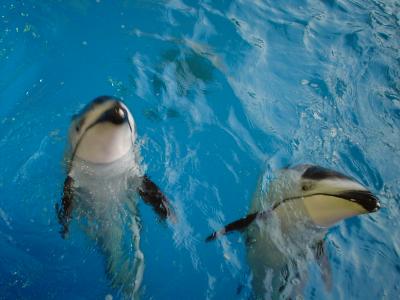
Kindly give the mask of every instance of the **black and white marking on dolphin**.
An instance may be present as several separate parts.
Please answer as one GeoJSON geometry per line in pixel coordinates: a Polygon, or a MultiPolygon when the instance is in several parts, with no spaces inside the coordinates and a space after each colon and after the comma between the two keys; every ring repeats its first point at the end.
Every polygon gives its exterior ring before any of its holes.
{"type": "Polygon", "coordinates": [[[302,268],[305,269],[301,272],[304,280],[307,249],[311,250],[316,261],[321,269],[323,278],[327,286],[330,286],[330,267],[325,253],[323,240],[326,234],[326,229],[342,220],[354,216],[374,212],[380,208],[380,203],[377,197],[352,178],[341,173],[313,165],[299,165],[292,168],[283,169],[279,174],[276,179],[271,182],[267,192],[260,180],[248,215],[227,225],[206,238],[207,243],[223,235],[236,231],[241,231],[246,235],[248,260],[253,273],[253,288],[257,298],[266,293],[265,279],[271,277],[268,272],[274,273],[272,281],[273,291],[270,297],[275,297],[283,291],[289,278],[286,271],[286,283],[280,282],[282,278],[281,273],[288,265],[297,265],[292,268],[292,276],[298,276],[302,268]]]}
{"type": "Polygon", "coordinates": [[[64,183],[61,205],[56,204],[56,209],[58,220],[61,226],[61,234],[63,238],[68,234],[72,218],[77,218],[79,224],[90,237],[95,240],[106,257],[107,273],[115,287],[121,289],[127,297],[137,298],[143,274],[144,264],[144,256],[140,249],[140,221],[136,205],[138,194],[147,204],[151,205],[160,218],[175,221],[175,215],[170,203],[159,187],[143,171],[140,163],[141,159],[138,146],[136,142],[136,130],[133,118],[127,107],[118,99],[108,96],[102,96],[95,99],[82,110],[78,115],[74,116],[69,131],[69,142],[67,170],[67,176],[64,183]],[[135,252],[134,257],[129,257],[127,249],[133,248],[135,252]]]}

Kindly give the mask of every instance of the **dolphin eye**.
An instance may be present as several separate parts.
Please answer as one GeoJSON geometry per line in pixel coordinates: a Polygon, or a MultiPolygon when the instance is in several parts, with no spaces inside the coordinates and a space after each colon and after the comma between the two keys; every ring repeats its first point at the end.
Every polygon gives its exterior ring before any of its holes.
{"type": "Polygon", "coordinates": [[[313,187],[314,186],[310,183],[303,183],[301,187],[302,191],[305,192],[311,190],[313,187]]]}
{"type": "Polygon", "coordinates": [[[81,128],[85,121],[85,118],[83,118],[76,124],[75,128],[77,132],[79,132],[81,128]]]}

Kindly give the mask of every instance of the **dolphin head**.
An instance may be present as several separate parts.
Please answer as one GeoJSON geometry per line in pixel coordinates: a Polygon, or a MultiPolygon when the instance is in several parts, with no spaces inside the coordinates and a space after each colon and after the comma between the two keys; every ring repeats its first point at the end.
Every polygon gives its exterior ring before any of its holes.
{"type": "Polygon", "coordinates": [[[272,200],[274,209],[285,203],[302,201],[305,209],[312,222],[317,225],[323,227],[329,227],[342,220],[354,216],[374,212],[380,208],[380,204],[379,199],[363,186],[354,179],[338,172],[313,165],[299,165],[294,167],[282,170],[280,174],[270,187],[269,196],[272,200]]]}
{"type": "Polygon", "coordinates": [[[124,156],[131,148],[135,140],[135,124],[132,116],[128,109],[119,99],[109,96],[101,96],[92,101],[75,116],[73,117],[69,132],[69,138],[72,154],[72,158],[77,157],[86,161],[94,163],[110,163],[124,156]]]}

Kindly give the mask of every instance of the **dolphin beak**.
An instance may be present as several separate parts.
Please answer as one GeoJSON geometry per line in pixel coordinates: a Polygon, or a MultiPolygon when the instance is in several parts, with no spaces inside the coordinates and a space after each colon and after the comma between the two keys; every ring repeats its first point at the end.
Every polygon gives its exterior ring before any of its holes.
{"type": "Polygon", "coordinates": [[[303,194],[302,198],[306,209],[312,221],[316,224],[323,227],[329,227],[338,222],[347,218],[363,214],[377,212],[380,208],[380,202],[378,198],[361,184],[351,177],[335,171],[318,166],[312,165],[306,165],[305,168],[301,166],[302,176],[301,174],[303,194]],[[307,191],[307,184],[310,184],[311,188],[307,191]]]}
{"type": "Polygon", "coordinates": [[[352,190],[343,190],[337,193],[319,193],[303,196],[303,202],[307,212],[313,222],[319,226],[327,228],[332,226],[342,220],[355,216],[363,214],[375,212],[380,209],[380,203],[377,197],[367,190],[359,190],[356,189],[352,190]]]}
{"type": "Polygon", "coordinates": [[[368,213],[375,212],[380,209],[380,202],[378,198],[358,183],[355,179],[338,172],[315,165],[306,165],[306,168],[302,175],[301,174],[302,179],[309,180],[316,182],[326,182],[324,189],[327,191],[322,193],[332,196],[344,199],[359,205],[368,213]],[[332,192],[328,192],[333,189],[340,191],[332,192]]]}
{"type": "Polygon", "coordinates": [[[364,208],[369,213],[378,211],[380,208],[380,202],[378,198],[373,194],[369,191],[365,190],[351,190],[353,191],[348,191],[341,193],[337,195],[339,197],[358,204],[364,208]]]}
{"type": "Polygon", "coordinates": [[[103,113],[95,123],[108,122],[115,124],[116,125],[120,125],[128,121],[128,114],[125,108],[118,102],[113,106],[113,107],[103,113]]]}
{"type": "Polygon", "coordinates": [[[127,121],[127,115],[124,109],[120,106],[116,106],[113,110],[112,115],[112,123],[117,124],[121,124],[127,121]]]}

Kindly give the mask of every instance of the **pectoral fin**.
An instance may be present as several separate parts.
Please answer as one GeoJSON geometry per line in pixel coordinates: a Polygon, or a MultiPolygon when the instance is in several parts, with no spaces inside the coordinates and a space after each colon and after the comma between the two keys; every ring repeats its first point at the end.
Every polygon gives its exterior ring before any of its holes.
{"type": "Polygon", "coordinates": [[[314,252],[314,256],[319,266],[321,271],[321,275],[324,282],[325,286],[328,291],[331,291],[332,287],[332,274],[331,267],[329,262],[325,245],[323,240],[321,240],[317,242],[313,248],[314,252]]]}
{"type": "Polygon", "coordinates": [[[233,222],[227,225],[223,228],[218,231],[214,232],[206,238],[206,242],[208,242],[212,241],[221,236],[229,233],[233,231],[240,231],[244,229],[249,226],[252,222],[258,218],[262,217],[267,213],[264,211],[260,212],[258,212],[247,215],[247,216],[233,222]]]}
{"type": "Polygon", "coordinates": [[[141,186],[138,187],[138,191],[143,200],[148,204],[152,206],[156,213],[163,219],[169,218],[172,222],[176,222],[176,217],[174,212],[170,203],[166,197],[162,192],[158,186],[146,175],[143,178],[141,186]]]}
{"type": "Polygon", "coordinates": [[[61,227],[60,233],[63,239],[64,238],[65,238],[68,233],[69,229],[69,224],[72,218],[73,202],[73,190],[72,192],[73,185],[73,181],[72,177],[68,176],[67,177],[64,182],[63,194],[61,204],[61,208],[57,202],[56,205],[56,212],[58,219],[58,221],[62,228],[61,227]]]}

